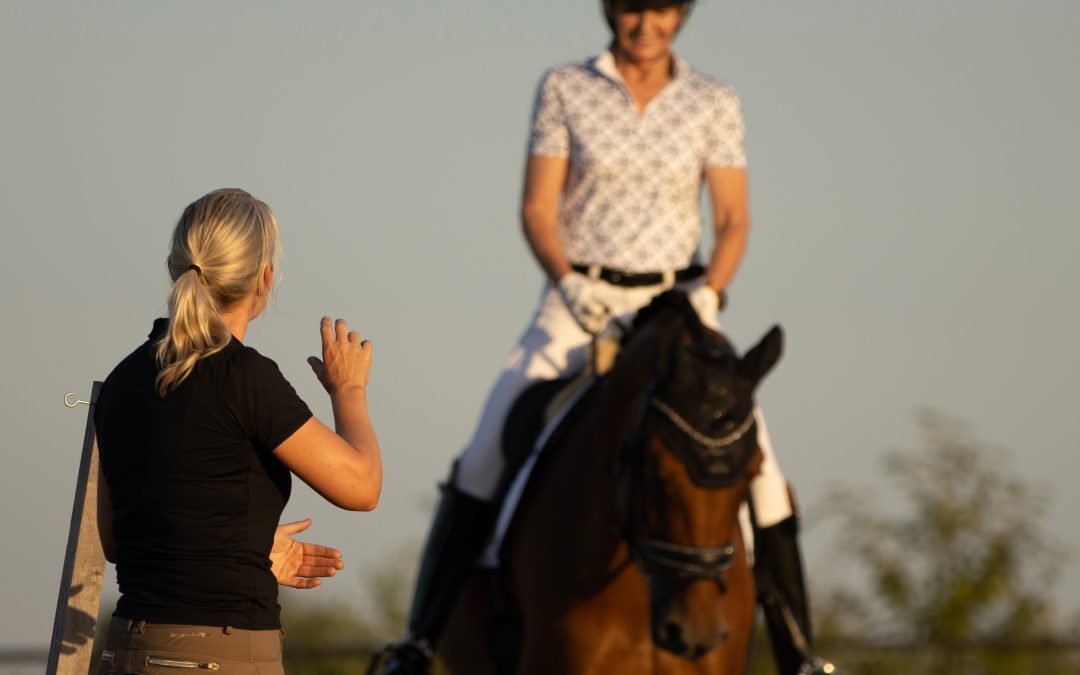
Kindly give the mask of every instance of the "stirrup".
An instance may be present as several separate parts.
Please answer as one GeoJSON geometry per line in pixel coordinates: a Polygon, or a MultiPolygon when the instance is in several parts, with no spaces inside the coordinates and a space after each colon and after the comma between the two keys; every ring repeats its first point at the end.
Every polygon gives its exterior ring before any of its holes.
{"type": "Polygon", "coordinates": [[[838,669],[832,662],[816,657],[803,662],[798,672],[798,675],[843,675],[843,672],[838,669]]]}
{"type": "Polygon", "coordinates": [[[406,638],[396,642],[388,644],[373,654],[364,675],[429,675],[434,657],[431,647],[425,641],[406,638]]]}

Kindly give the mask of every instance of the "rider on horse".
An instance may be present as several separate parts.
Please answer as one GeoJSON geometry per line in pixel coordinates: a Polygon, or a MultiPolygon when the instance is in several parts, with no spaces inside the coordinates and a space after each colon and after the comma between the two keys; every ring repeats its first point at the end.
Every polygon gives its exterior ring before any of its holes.
{"type": "MultiPolygon", "coordinates": [[[[522,211],[524,233],[548,280],[535,315],[492,390],[474,436],[453,468],[432,526],[414,594],[406,639],[393,646],[377,672],[381,675],[429,673],[432,653],[462,583],[492,531],[504,466],[501,445],[502,427],[511,405],[531,383],[563,377],[584,367],[591,339],[613,319],[627,321],[656,295],[674,286],[685,291],[704,324],[718,330],[717,314],[745,249],[749,227],[743,125],[739,103],[732,88],[698,72],[671,51],[671,43],[688,17],[694,0],[602,0],[604,13],[613,38],[602,55],[549,70],[541,80],[533,112],[522,211]],[[698,198],[703,187],[709,188],[715,243],[706,265],[696,263],[702,221],[698,198]]],[[[765,458],[751,489],[757,572],[781,673],[797,673],[811,635],[796,537],[798,516],[786,482],[776,462],[760,410],[756,412],[758,441],[765,458]]]]}

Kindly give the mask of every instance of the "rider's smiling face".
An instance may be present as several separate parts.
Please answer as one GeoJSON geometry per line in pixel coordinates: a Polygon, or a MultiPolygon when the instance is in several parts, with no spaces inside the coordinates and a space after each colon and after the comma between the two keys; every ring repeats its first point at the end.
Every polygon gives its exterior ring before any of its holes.
{"type": "Polygon", "coordinates": [[[615,47],[621,57],[627,61],[637,64],[647,64],[667,57],[671,49],[671,44],[678,32],[684,17],[684,12],[679,4],[651,9],[644,9],[636,11],[624,10],[619,11],[614,15],[615,47]]]}

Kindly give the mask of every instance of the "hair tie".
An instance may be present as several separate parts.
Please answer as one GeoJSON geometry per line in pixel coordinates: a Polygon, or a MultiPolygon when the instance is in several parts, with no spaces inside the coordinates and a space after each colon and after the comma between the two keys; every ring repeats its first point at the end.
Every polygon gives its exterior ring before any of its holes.
{"type": "Polygon", "coordinates": [[[194,263],[190,264],[188,269],[196,271],[197,275],[201,277],[202,275],[202,271],[201,267],[194,263]]]}

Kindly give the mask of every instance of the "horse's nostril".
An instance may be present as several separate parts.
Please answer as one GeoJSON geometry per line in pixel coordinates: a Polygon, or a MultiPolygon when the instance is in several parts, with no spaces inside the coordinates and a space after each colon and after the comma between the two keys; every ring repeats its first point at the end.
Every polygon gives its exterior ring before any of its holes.
{"type": "Polygon", "coordinates": [[[661,628],[661,642],[664,648],[676,655],[681,655],[686,654],[688,650],[688,646],[684,640],[682,627],[678,623],[672,622],[665,622],[661,628]]]}
{"type": "Polygon", "coordinates": [[[682,641],[682,629],[678,624],[671,622],[666,622],[663,628],[665,640],[670,644],[680,644],[682,641]]]}

